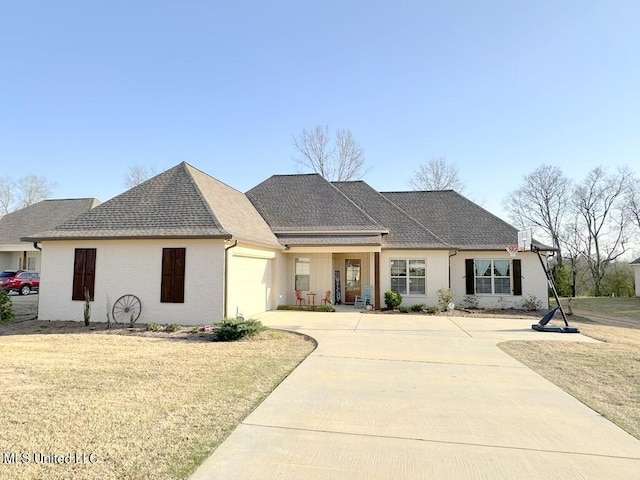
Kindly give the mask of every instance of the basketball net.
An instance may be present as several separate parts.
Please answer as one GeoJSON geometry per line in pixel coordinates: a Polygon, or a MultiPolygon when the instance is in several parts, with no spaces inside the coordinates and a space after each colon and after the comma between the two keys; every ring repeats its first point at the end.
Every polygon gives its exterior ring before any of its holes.
{"type": "Polygon", "coordinates": [[[505,247],[507,248],[506,249],[509,254],[511,258],[515,258],[519,250],[519,247],[516,245],[509,245],[505,247]]]}

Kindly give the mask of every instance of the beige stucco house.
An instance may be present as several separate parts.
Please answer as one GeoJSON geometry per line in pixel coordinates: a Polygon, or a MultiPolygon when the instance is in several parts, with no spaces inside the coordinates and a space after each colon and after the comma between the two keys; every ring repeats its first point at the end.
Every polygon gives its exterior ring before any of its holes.
{"type": "Polygon", "coordinates": [[[184,162],[70,221],[23,240],[35,242],[43,249],[39,318],[53,320],[82,320],[84,288],[91,290],[94,318],[106,318],[107,305],[124,293],[138,296],[143,307],[139,322],[202,324],[239,314],[245,317],[297,301],[295,291],[300,290],[305,301],[318,304],[328,290],[333,302],[351,304],[365,295],[374,308],[383,307],[385,291],[394,290],[403,294],[403,305],[437,304],[439,289],[453,288],[457,303],[469,302],[482,307],[515,308],[532,296],[547,304],[547,279],[534,252],[521,252],[513,260],[504,248],[517,242],[517,230],[454,191],[379,193],[364,182],[329,182],[319,175],[275,175],[243,194],[184,162]]]}
{"type": "Polygon", "coordinates": [[[85,212],[101,203],[96,198],[86,198],[82,199],[67,199],[45,200],[0,217],[0,271],[21,269],[39,271],[41,262],[40,250],[31,242],[22,241],[21,238],[52,228],[85,212]]]}

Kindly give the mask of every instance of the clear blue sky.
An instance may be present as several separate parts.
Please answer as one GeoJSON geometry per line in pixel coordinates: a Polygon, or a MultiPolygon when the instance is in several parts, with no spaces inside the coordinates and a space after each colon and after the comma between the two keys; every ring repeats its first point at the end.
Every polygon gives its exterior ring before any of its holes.
{"type": "Polygon", "coordinates": [[[5,175],[39,174],[57,183],[55,198],[96,197],[104,201],[122,192],[126,167],[137,164],[163,170],[184,160],[244,192],[275,173],[296,173],[291,136],[319,124],[350,129],[364,150],[371,172],[364,178],[378,190],[405,190],[417,165],[439,155],[456,166],[467,185],[467,196],[505,219],[500,202],[534,168],[543,163],[561,166],[568,176],[578,179],[597,165],[626,165],[640,172],[640,2],[630,1],[408,1],[167,1],[163,0],[4,1],[0,13],[0,159],[5,175]]]}

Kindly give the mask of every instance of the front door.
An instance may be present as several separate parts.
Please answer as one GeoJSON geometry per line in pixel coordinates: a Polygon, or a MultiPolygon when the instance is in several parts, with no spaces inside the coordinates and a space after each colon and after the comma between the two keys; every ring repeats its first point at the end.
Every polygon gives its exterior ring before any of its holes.
{"type": "Polygon", "coordinates": [[[360,259],[345,259],[345,303],[350,304],[354,304],[356,296],[361,296],[361,263],[360,259]]]}

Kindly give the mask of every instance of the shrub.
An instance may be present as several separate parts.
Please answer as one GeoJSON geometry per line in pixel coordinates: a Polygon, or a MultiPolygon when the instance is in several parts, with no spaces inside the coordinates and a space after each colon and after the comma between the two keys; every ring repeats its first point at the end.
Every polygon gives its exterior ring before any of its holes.
{"type": "Polygon", "coordinates": [[[227,319],[216,324],[217,328],[216,332],[218,341],[232,341],[247,337],[253,336],[262,331],[266,330],[266,328],[260,321],[252,319],[246,320],[227,319]]]}
{"type": "Polygon", "coordinates": [[[168,333],[172,333],[180,331],[182,328],[182,326],[174,323],[175,324],[171,324],[166,327],[165,330],[168,333]]]}
{"type": "Polygon", "coordinates": [[[162,330],[162,326],[156,323],[149,323],[148,325],[147,323],[146,329],[147,331],[158,332],[162,330]]]}
{"type": "Polygon", "coordinates": [[[426,306],[425,304],[415,304],[410,307],[410,310],[413,312],[421,312],[425,311],[427,307],[426,306]]]}
{"type": "Polygon", "coordinates": [[[402,302],[402,296],[398,292],[392,291],[387,291],[384,295],[387,308],[394,310],[398,309],[402,302]]]}
{"type": "Polygon", "coordinates": [[[402,313],[408,313],[410,312],[410,308],[405,306],[401,306],[397,308],[402,313]]]}
{"type": "Polygon", "coordinates": [[[0,324],[6,324],[12,322],[14,318],[13,304],[8,294],[4,289],[0,289],[0,324]]]}
{"type": "Polygon", "coordinates": [[[425,307],[425,310],[424,308],[423,312],[431,314],[435,314],[440,312],[440,310],[439,308],[435,306],[430,306],[432,307],[425,307]]]}
{"type": "Polygon", "coordinates": [[[305,305],[301,306],[297,305],[278,305],[277,310],[296,311],[300,311],[323,312],[335,312],[335,308],[330,305],[305,305]]]}
{"type": "Polygon", "coordinates": [[[542,302],[536,297],[532,295],[529,295],[524,301],[523,299],[522,307],[524,310],[531,311],[536,311],[542,309],[542,302]]]}
{"type": "Polygon", "coordinates": [[[479,305],[479,300],[477,299],[479,298],[474,295],[468,295],[463,298],[463,305],[467,308],[473,309],[477,309],[479,305]]]}
{"type": "Polygon", "coordinates": [[[448,305],[454,301],[455,295],[454,291],[448,288],[446,289],[440,289],[437,291],[438,299],[438,306],[440,310],[444,311],[448,310],[448,305]]]}

